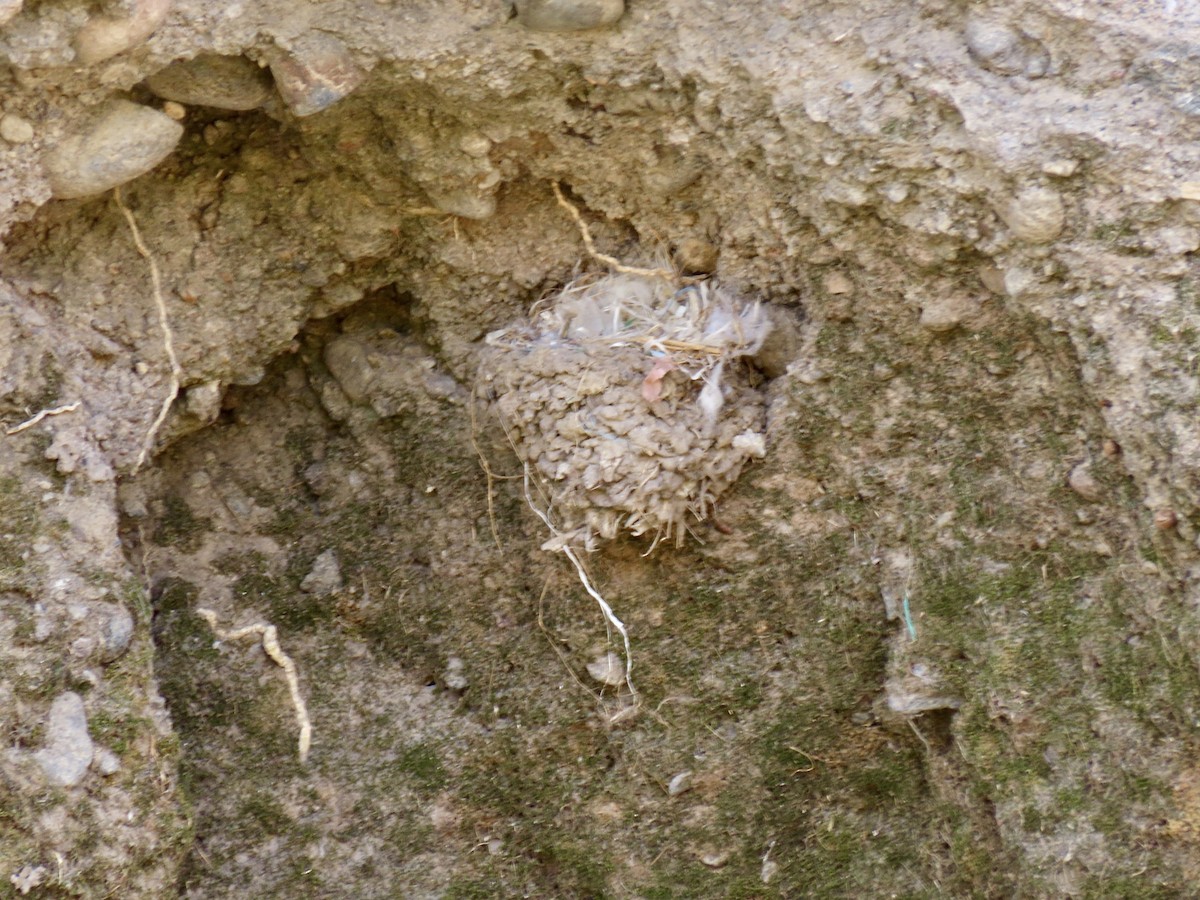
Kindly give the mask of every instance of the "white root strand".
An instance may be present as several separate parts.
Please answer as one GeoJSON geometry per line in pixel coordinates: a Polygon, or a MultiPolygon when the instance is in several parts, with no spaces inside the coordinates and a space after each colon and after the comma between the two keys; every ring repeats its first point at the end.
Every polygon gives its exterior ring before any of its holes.
{"type": "MultiPolygon", "coordinates": [[[[635,705],[640,702],[640,696],[632,681],[632,655],[631,644],[626,626],[603,597],[592,585],[580,560],[572,548],[565,542],[561,542],[560,548],[575,567],[578,576],[587,593],[597,602],[608,624],[617,630],[623,639],[625,654],[625,680],[635,705]]],[[[558,537],[559,533],[550,520],[549,516],[534,503],[529,489],[529,464],[524,462],[524,495],[528,506],[539,517],[554,536],[558,537]]]]}
{"type": "Polygon", "coordinates": [[[25,430],[37,424],[48,416],[53,416],[76,410],[81,404],[80,400],[75,402],[55,408],[42,410],[29,419],[13,427],[6,428],[5,435],[13,435],[25,430]]]}
{"type": "Polygon", "coordinates": [[[265,623],[257,623],[230,631],[220,629],[215,611],[205,608],[197,608],[196,613],[204,618],[218,639],[229,641],[250,637],[257,637],[267,655],[284,670],[300,731],[298,749],[301,763],[306,763],[311,746],[312,727],[300,689],[297,669],[293,661],[282,649],[278,639],[276,626],[265,623]]]}
{"type": "Polygon", "coordinates": [[[175,351],[173,336],[162,291],[160,274],[156,260],[144,242],[134,216],[122,200],[119,186],[114,191],[114,200],[128,223],[135,245],[140,255],[147,260],[151,274],[154,300],[156,305],[163,338],[163,346],[170,365],[170,390],[163,400],[158,413],[145,438],[134,467],[135,473],[141,468],[153,446],[155,438],[179,392],[181,387],[182,370],[175,351]]]}

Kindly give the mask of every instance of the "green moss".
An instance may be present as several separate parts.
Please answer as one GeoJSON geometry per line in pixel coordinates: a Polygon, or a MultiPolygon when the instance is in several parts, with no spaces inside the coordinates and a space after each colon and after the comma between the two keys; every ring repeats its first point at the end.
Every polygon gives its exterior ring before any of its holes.
{"type": "Polygon", "coordinates": [[[164,512],[158,521],[152,540],[160,546],[175,548],[186,553],[194,552],[199,549],[204,534],[212,530],[212,523],[210,519],[195,516],[188,504],[178,495],[168,495],[164,500],[164,512]]]}
{"type": "Polygon", "coordinates": [[[0,588],[19,586],[21,571],[26,565],[25,555],[30,552],[30,546],[37,535],[41,518],[37,500],[28,492],[20,479],[11,476],[0,478],[0,568],[0,588]]]}
{"type": "Polygon", "coordinates": [[[394,771],[415,781],[420,788],[428,792],[435,792],[447,786],[448,777],[437,752],[427,744],[416,744],[403,748],[391,767],[394,771]]]}

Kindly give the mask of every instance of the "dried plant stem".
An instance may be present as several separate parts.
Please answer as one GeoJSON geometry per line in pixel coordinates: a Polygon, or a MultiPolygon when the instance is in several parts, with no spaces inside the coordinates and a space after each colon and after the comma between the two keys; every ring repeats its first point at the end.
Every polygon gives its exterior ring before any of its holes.
{"type": "Polygon", "coordinates": [[[154,298],[158,313],[164,348],[170,367],[170,388],[161,405],[159,411],[146,436],[134,466],[135,473],[141,468],[153,446],[155,438],[181,388],[182,370],[175,352],[173,336],[162,291],[161,278],[156,260],[144,242],[134,216],[122,200],[119,186],[113,192],[115,202],[128,224],[137,250],[147,261],[150,268],[154,298]]]}
{"type": "Polygon", "coordinates": [[[284,670],[300,732],[298,743],[299,758],[302,763],[306,762],[311,747],[312,727],[300,689],[297,669],[293,661],[282,649],[279,643],[276,626],[264,623],[256,623],[228,632],[218,626],[216,613],[212,609],[198,608],[196,613],[204,618],[218,639],[229,641],[251,636],[258,637],[266,654],[284,670]]]}
{"type": "Polygon", "coordinates": [[[551,184],[558,203],[569,213],[579,229],[583,241],[590,255],[598,261],[621,273],[660,278],[673,282],[677,281],[677,273],[664,269],[653,269],[627,266],[614,257],[603,253],[597,250],[589,228],[576,207],[566,199],[558,182],[553,180],[551,184]]]}

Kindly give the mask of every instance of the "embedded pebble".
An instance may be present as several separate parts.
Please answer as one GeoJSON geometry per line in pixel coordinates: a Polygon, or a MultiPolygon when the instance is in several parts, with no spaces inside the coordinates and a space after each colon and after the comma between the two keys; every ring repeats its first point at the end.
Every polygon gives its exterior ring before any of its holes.
{"type": "Polygon", "coordinates": [[[1078,169],[1079,163],[1076,159],[1062,158],[1055,158],[1043,163],[1041,168],[1044,173],[1057,177],[1068,177],[1074,174],[1078,169]]]}
{"type": "Polygon", "coordinates": [[[1154,512],[1153,519],[1156,529],[1163,531],[1167,531],[1174,530],[1178,523],[1178,518],[1176,513],[1172,510],[1168,508],[1160,508],[1154,512]]]}
{"type": "Polygon", "coordinates": [[[338,39],[326,34],[310,32],[290,52],[275,59],[270,66],[279,94],[294,115],[304,117],[328,108],[355,90],[366,77],[367,72],[356,64],[348,50],[338,39]]]}
{"type": "Polygon", "coordinates": [[[221,384],[218,379],[187,387],[185,403],[188,413],[205,422],[213,422],[220,413],[222,394],[221,384]]]}
{"type": "Polygon", "coordinates": [[[97,16],[90,19],[77,33],[74,42],[77,61],[86,65],[97,63],[138,45],[147,40],[165,19],[172,6],[172,0],[129,0],[125,5],[131,13],[126,17],[97,16]]]}
{"type": "Polygon", "coordinates": [[[957,328],[977,310],[976,301],[964,294],[952,294],[934,298],[923,306],[919,322],[922,328],[934,333],[945,333],[957,328]]]}
{"type": "Polygon", "coordinates": [[[1032,78],[1043,77],[1049,69],[1050,57],[1044,46],[1036,40],[1003,23],[982,16],[973,16],[967,21],[964,31],[964,36],[970,56],[984,68],[994,73],[1007,76],[1022,75],[1032,78]]]}
{"type": "Polygon", "coordinates": [[[332,549],[327,549],[317,556],[309,572],[301,582],[300,589],[307,593],[322,595],[330,594],[341,589],[343,584],[339,563],[335,553],[332,549]]]}
{"type": "Polygon", "coordinates": [[[843,273],[838,271],[834,271],[825,275],[822,281],[823,286],[826,292],[832,295],[852,295],[854,292],[854,284],[850,278],[843,273]]]}
{"type": "Polygon", "coordinates": [[[88,724],[83,700],[78,693],[66,692],[57,697],[51,706],[46,725],[46,745],[34,753],[34,757],[51,781],[62,786],[73,786],[82,779],[93,758],[94,748],[88,730],[88,724]]]}
{"type": "Polygon", "coordinates": [[[183,134],[183,127],[159,111],[124,100],[112,100],[104,107],[86,129],[67,138],[47,153],[43,160],[54,197],[62,199],[84,197],[100,193],[129,181],[153,169],[171,153],[183,134]]]}
{"type": "Polygon", "coordinates": [[[1007,202],[999,211],[1000,216],[1019,239],[1032,243],[1043,243],[1054,239],[1062,232],[1065,222],[1065,208],[1058,192],[1045,187],[1031,187],[1021,191],[1007,202]]]}
{"type": "Polygon", "coordinates": [[[668,796],[673,797],[678,796],[691,789],[692,771],[684,771],[673,776],[668,783],[667,790],[668,796]]]}
{"type": "Polygon", "coordinates": [[[376,372],[368,357],[367,349],[353,338],[342,336],[328,343],[324,351],[324,362],[337,384],[352,402],[359,403],[365,399],[376,377],[376,372]]]}
{"type": "Polygon", "coordinates": [[[94,770],[103,777],[109,777],[119,772],[121,767],[120,759],[113,751],[103,747],[96,747],[91,764],[94,770]]]}
{"type": "Polygon", "coordinates": [[[618,655],[612,652],[608,653],[588,663],[586,667],[589,674],[593,679],[606,685],[613,686],[619,685],[624,681],[625,675],[623,662],[618,655]]]}
{"type": "Polygon", "coordinates": [[[522,25],[530,30],[548,32],[571,32],[599,28],[611,25],[618,21],[624,13],[624,0],[516,0],[517,18],[522,25]]]}
{"type": "Polygon", "coordinates": [[[129,648],[133,635],[135,624],[132,614],[123,606],[113,608],[104,630],[103,661],[107,663],[113,661],[123,655],[129,648]]]}
{"type": "Polygon", "coordinates": [[[1101,500],[1103,495],[1102,489],[1099,483],[1092,474],[1090,463],[1084,462],[1073,467],[1068,475],[1068,485],[1076,493],[1088,501],[1097,502],[1101,500]]]}
{"type": "Polygon", "coordinates": [[[444,675],[444,682],[450,690],[458,692],[465,691],[469,686],[469,680],[465,674],[463,660],[458,657],[450,657],[447,661],[446,671],[444,675]]]}
{"type": "Polygon", "coordinates": [[[271,96],[272,80],[268,72],[246,57],[203,53],[191,59],[174,63],[147,78],[146,85],[154,93],[161,98],[193,106],[202,106],[235,111],[252,110],[262,105],[271,96]]]}
{"type": "Polygon", "coordinates": [[[989,262],[980,265],[977,271],[980,282],[993,294],[1002,295],[1006,294],[1006,288],[1003,271],[994,264],[989,262]]]}
{"type": "Polygon", "coordinates": [[[0,137],[12,144],[28,143],[34,136],[34,129],[28,121],[21,117],[11,113],[0,117],[0,137]]]}
{"type": "Polygon", "coordinates": [[[724,867],[729,861],[731,854],[730,850],[726,849],[709,848],[702,852],[700,856],[700,860],[707,868],[718,869],[724,867]]]}

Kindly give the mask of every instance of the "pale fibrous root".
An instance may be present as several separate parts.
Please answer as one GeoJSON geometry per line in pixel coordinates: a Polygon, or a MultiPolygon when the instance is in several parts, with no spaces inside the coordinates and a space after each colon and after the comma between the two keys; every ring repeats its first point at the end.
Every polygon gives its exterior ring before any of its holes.
{"type": "Polygon", "coordinates": [[[219,628],[217,614],[211,609],[199,608],[195,611],[206,621],[219,640],[230,641],[251,637],[258,638],[264,651],[270,659],[284,670],[299,730],[298,751],[301,763],[306,763],[311,747],[312,727],[300,689],[297,669],[293,661],[280,647],[276,626],[266,623],[256,623],[232,630],[219,628]]]}
{"type": "Polygon", "coordinates": [[[21,432],[37,424],[47,417],[58,415],[76,410],[81,404],[80,400],[75,402],[54,408],[44,409],[25,421],[17,425],[5,429],[5,434],[10,436],[21,432]]]}
{"type": "Polygon", "coordinates": [[[523,482],[524,496],[528,506],[542,521],[554,537],[543,545],[543,549],[559,550],[565,555],[575,568],[578,577],[586,592],[597,602],[608,625],[615,629],[622,637],[625,654],[625,681],[635,706],[640,704],[640,696],[632,680],[632,650],[627,628],[622,620],[616,615],[611,606],[592,584],[580,559],[576,552],[555,527],[548,513],[539,508],[533,499],[530,490],[530,474],[528,462],[523,464],[524,477],[523,482]]]}
{"type": "Polygon", "coordinates": [[[147,261],[151,275],[153,294],[162,334],[163,346],[170,368],[168,393],[164,397],[157,415],[146,435],[134,466],[135,473],[141,468],[153,448],[155,439],[181,389],[182,370],[174,348],[174,339],[162,290],[161,277],[156,260],[143,240],[135,218],[122,199],[119,186],[113,192],[115,202],[127,222],[139,254],[147,261]]]}

